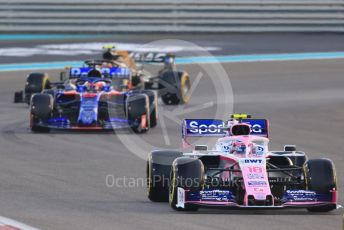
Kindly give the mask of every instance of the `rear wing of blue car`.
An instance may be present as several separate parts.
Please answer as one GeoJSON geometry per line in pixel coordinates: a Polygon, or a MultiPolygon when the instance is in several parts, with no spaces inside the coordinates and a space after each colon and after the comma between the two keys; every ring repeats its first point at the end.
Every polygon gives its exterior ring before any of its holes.
{"type": "MultiPolygon", "coordinates": [[[[223,120],[215,119],[185,119],[182,124],[182,136],[184,140],[187,137],[221,137],[229,135],[228,131],[230,127],[228,126],[228,122],[223,120]]],[[[248,118],[244,119],[241,119],[241,123],[248,123],[251,127],[250,135],[253,135],[267,137],[269,136],[269,124],[267,119],[257,119],[248,118]]]]}
{"type": "MultiPolygon", "coordinates": [[[[120,79],[129,79],[131,75],[131,72],[129,68],[117,67],[113,67],[111,68],[99,68],[99,72],[100,71],[103,78],[120,79]]],[[[95,69],[91,67],[74,67],[70,69],[70,77],[73,78],[82,78],[89,77],[90,70],[91,71],[95,69]]]]}

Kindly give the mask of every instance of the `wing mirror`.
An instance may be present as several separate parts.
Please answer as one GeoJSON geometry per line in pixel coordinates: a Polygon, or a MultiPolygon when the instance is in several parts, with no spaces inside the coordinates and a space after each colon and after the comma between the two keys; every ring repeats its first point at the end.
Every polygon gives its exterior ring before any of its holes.
{"type": "Polygon", "coordinates": [[[285,145],[284,147],[284,151],[288,152],[292,152],[296,151],[296,145],[285,145]]]}

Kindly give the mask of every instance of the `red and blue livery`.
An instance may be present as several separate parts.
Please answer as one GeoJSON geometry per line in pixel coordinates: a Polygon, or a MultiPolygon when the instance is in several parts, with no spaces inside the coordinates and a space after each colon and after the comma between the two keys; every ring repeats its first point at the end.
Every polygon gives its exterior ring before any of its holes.
{"type": "Polygon", "coordinates": [[[157,95],[154,91],[146,90],[132,84],[132,74],[129,68],[114,66],[106,62],[88,62],[89,66],[70,69],[69,78],[62,82],[51,84],[50,89],[45,89],[40,93],[36,93],[31,96],[30,103],[30,127],[33,132],[46,132],[52,129],[75,130],[114,130],[126,128],[130,128],[137,133],[142,133],[157,125],[157,95]]]}

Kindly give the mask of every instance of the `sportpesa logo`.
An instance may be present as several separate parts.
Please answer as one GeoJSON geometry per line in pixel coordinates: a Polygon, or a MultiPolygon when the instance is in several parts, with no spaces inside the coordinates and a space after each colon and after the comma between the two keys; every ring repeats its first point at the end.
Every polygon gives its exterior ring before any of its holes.
{"type": "MultiPolygon", "coordinates": [[[[222,120],[204,119],[201,119],[197,120],[185,120],[186,122],[186,134],[192,136],[192,135],[197,136],[202,136],[211,135],[209,136],[218,135],[224,135],[226,132],[224,123],[222,120]]],[[[257,134],[255,135],[263,134],[264,132],[264,123],[258,120],[252,120],[245,122],[251,125],[251,134],[257,134]]]]}
{"type": "Polygon", "coordinates": [[[187,134],[190,135],[221,135],[225,134],[224,125],[223,121],[219,120],[214,120],[208,119],[206,120],[186,120],[186,124],[187,134]]]}
{"type": "Polygon", "coordinates": [[[200,135],[205,134],[222,134],[223,132],[223,128],[224,126],[222,121],[217,122],[215,119],[213,122],[207,122],[205,119],[204,121],[199,123],[198,121],[191,121],[189,124],[189,130],[191,133],[200,134],[200,135]]]}

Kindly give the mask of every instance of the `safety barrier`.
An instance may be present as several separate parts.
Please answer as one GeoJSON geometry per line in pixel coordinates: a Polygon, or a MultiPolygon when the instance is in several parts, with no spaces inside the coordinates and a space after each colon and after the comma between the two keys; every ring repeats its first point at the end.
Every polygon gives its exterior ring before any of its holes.
{"type": "Polygon", "coordinates": [[[81,0],[77,1],[63,0],[0,0],[0,32],[21,32],[66,33],[131,32],[344,32],[344,0],[209,0],[104,0],[81,0]]]}

